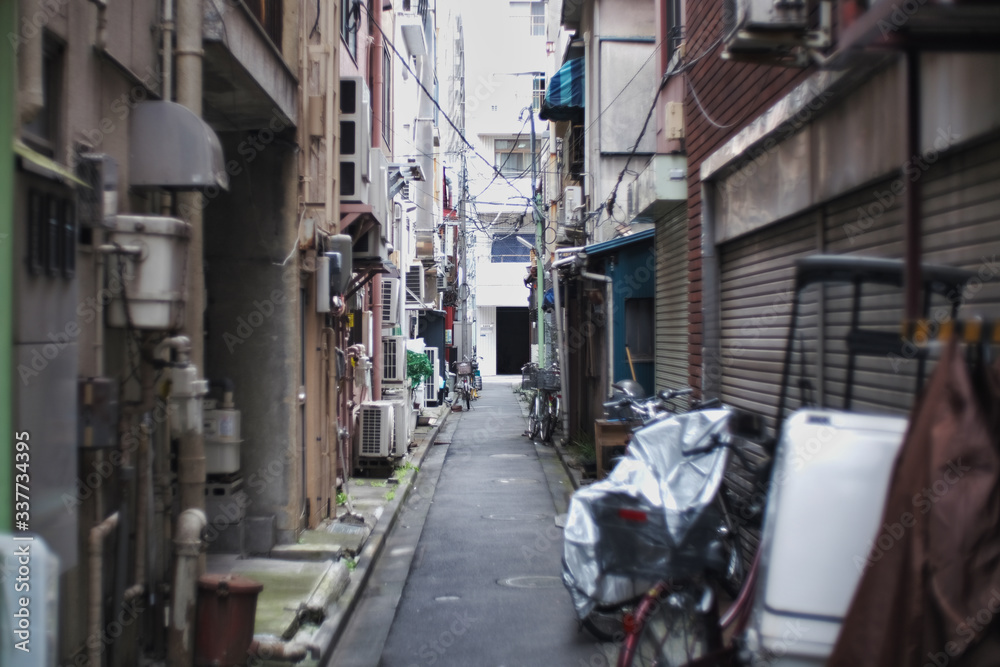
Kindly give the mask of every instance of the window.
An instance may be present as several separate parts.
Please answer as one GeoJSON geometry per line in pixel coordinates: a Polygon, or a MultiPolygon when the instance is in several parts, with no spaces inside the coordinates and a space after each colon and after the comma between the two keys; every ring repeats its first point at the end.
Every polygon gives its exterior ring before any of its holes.
{"type": "Polygon", "coordinates": [[[510,3],[512,17],[520,20],[527,20],[528,33],[532,36],[546,36],[546,13],[544,1],[534,1],[530,2],[522,1],[515,1],[510,3]]]}
{"type": "Polygon", "coordinates": [[[50,193],[31,189],[28,194],[27,241],[27,263],[29,272],[34,275],[45,274],[52,277],[60,274],[66,279],[72,278],[75,273],[77,227],[74,205],[70,199],[50,193]]]}
{"type": "Polygon", "coordinates": [[[652,361],[654,357],[654,341],[655,337],[654,316],[654,300],[650,298],[633,298],[625,300],[625,311],[626,343],[634,361],[652,361]]]}
{"type": "Polygon", "coordinates": [[[545,15],[545,2],[531,2],[530,30],[531,36],[546,36],[545,15]]]}
{"type": "Polygon", "coordinates": [[[668,63],[674,56],[677,50],[683,42],[684,38],[684,31],[682,21],[681,4],[681,0],[666,0],[665,5],[667,32],[666,46],[667,50],[666,57],[668,63]]]}
{"type": "Polygon", "coordinates": [[[63,67],[63,48],[48,32],[44,33],[42,73],[42,106],[32,120],[22,126],[24,138],[47,155],[54,156],[56,146],[59,144],[60,112],[62,105],[63,67]]]}
{"type": "Polygon", "coordinates": [[[357,37],[359,28],[361,9],[361,0],[347,0],[342,6],[341,35],[353,60],[357,61],[357,37]]]}
{"type": "Polygon", "coordinates": [[[533,110],[537,113],[540,109],[543,100],[545,95],[546,87],[546,79],[544,75],[535,75],[533,78],[533,103],[532,101],[533,110]]]}
{"type": "Polygon", "coordinates": [[[499,235],[492,241],[491,258],[491,263],[525,263],[530,261],[530,248],[518,241],[518,237],[533,246],[535,245],[535,234],[510,234],[508,235],[499,235]]]}
{"type": "Polygon", "coordinates": [[[388,46],[383,45],[383,57],[382,70],[382,103],[381,107],[382,111],[382,135],[384,144],[388,150],[392,151],[392,143],[391,139],[392,129],[392,102],[391,93],[392,71],[392,58],[388,46]]]}
{"type": "Polygon", "coordinates": [[[526,176],[531,167],[530,141],[526,138],[516,139],[495,139],[495,165],[504,177],[519,177],[526,176]]]}

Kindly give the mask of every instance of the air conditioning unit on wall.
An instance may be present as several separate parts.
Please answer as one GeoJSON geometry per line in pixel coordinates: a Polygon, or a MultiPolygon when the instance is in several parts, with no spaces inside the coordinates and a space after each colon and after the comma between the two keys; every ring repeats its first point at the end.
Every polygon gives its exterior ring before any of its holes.
{"type": "Polygon", "coordinates": [[[399,300],[401,279],[383,276],[381,284],[382,296],[382,324],[385,326],[393,326],[399,324],[399,300]]]}
{"type": "Polygon", "coordinates": [[[422,263],[417,262],[408,269],[406,276],[406,304],[423,306],[424,297],[424,267],[422,263]]]}
{"type": "Polygon", "coordinates": [[[372,137],[370,107],[370,93],[364,79],[360,77],[342,77],[340,85],[340,103],[341,107],[339,152],[340,156],[340,199],[345,202],[368,203],[368,187],[372,179],[370,158],[371,154],[372,137]]]}
{"type": "Polygon", "coordinates": [[[378,225],[373,225],[369,231],[364,234],[353,244],[352,253],[354,260],[379,260],[383,262],[388,261],[388,252],[386,242],[381,233],[381,227],[378,225]]]}
{"type": "Polygon", "coordinates": [[[402,457],[406,455],[409,445],[409,422],[412,409],[411,403],[408,399],[391,401],[394,415],[393,421],[394,429],[393,438],[392,457],[402,457]]]}
{"type": "Polygon", "coordinates": [[[382,379],[383,383],[404,384],[406,377],[406,339],[401,336],[387,336],[382,338],[382,379]]]}
{"type": "Polygon", "coordinates": [[[374,457],[383,458],[390,456],[393,448],[393,435],[394,411],[392,401],[373,401],[362,404],[360,412],[359,445],[358,456],[370,458],[374,457]]]}

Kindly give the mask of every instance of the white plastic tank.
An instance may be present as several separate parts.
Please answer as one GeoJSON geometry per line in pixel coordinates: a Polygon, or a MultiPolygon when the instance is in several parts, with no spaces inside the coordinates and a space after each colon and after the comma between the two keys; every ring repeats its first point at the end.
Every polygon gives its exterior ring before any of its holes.
{"type": "Polygon", "coordinates": [[[109,233],[109,244],[119,246],[123,252],[108,252],[106,286],[113,297],[106,312],[108,326],[123,328],[130,326],[139,329],[176,331],[183,327],[184,321],[186,260],[190,234],[190,224],[171,217],[122,215],[116,217],[116,229],[109,233]]]}

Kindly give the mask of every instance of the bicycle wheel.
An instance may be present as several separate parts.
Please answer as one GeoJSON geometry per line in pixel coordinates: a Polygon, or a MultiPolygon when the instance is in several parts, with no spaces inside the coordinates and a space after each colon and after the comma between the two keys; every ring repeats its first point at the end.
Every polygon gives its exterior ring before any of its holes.
{"type": "Polygon", "coordinates": [[[467,411],[471,409],[471,391],[466,387],[464,393],[466,408],[467,411]]]}
{"type": "Polygon", "coordinates": [[[554,430],[555,422],[554,417],[551,411],[551,404],[552,398],[547,395],[540,400],[541,405],[539,407],[541,411],[540,426],[540,437],[543,442],[551,441],[551,437],[554,430]]]}
{"type": "Polygon", "coordinates": [[[619,657],[618,667],[682,667],[697,659],[704,658],[717,649],[720,644],[717,621],[697,609],[697,601],[690,592],[667,589],[659,596],[646,596],[636,616],[634,629],[628,636],[619,657]]]}
{"type": "Polygon", "coordinates": [[[536,393],[532,403],[532,407],[530,412],[528,426],[528,436],[533,439],[537,437],[540,429],[540,416],[541,412],[540,407],[540,396],[536,393]]]}

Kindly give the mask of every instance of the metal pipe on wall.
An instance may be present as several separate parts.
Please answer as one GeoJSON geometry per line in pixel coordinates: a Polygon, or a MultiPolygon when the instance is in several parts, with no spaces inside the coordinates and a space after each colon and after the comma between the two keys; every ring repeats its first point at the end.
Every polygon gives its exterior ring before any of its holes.
{"type": "MultiPolygon", "coordinates": [[[[190,358],[200,374],[204,372],[204,332],[205,288],[203,258],[203,195],[195,192],[185,192],[176,196],[182,216],[190,223],[191,233],[188,250],[186,285],[187,293],[184,331],[190,342],[190,358]]],[[[176,67],[177,101],[200,117],[202,113],[203,75],[203,0],[177,0],[177,30],[176,67]]],[[[178,454],[178,472],[181,507],[204,510],[205,456],[203,436],[199,429],[189,429],[181,436],[178,454]]]]}
{"type": "Polygon", "coordinates": [[[568,377],[568,368],[565,331],[563,326],[564,320],[561,301],[558,270],[556,265],[564,260],[559,260],[550,268],[554,294],[554,317],[557,336],[558,354],[558,362],[560,370],[560,381],[561,385],[560,392],[563,399],[559,401],[563,438],[569,440],[569,422],[568,405],[570,399],[568,377]]]}
{"type": "Polygon", "coordinates": [[[605,283],[607,296],[605,306],[607,327],[606,328],[607,345],[608,367],[608,385],[605,392],[606,396],[609,392],[610,384],[614,382],[613,374],[613,336],[612,332],[613,316],[613,298],[612,279],[606,275],[593,273],[587,271],[581,270],[580,275],[584,278],[605,283]]]}
{"type": "Polygon", "coordinates": [[[199,561],[202,544],[201,535],[208,523],[205,514],[202,510],[189,508],[184,510],[178,517],[176,535],[174,542],[176,556],[173,595],[170,611],[168,633],[168,664],[172,667],[184,667],[193,663],[193,649],[195,629],[195,613],[197,598],[197,581],[199,574],[199,561]]]}
{"type": "MultiPolygon", "coordinates": [[[[102,636],[103,630],[103,544],[104,540],[118,525],[119,513],[115,512],[93,527],[89,535],[89,577],[90,591],[88,609],[88,636],[92,638],[98,638],[102,636]]],[[[104,642],[100,641],[89,641],[87,644],[89,664],[99,667],[104,663],[102,657],[104,642]]]]}

